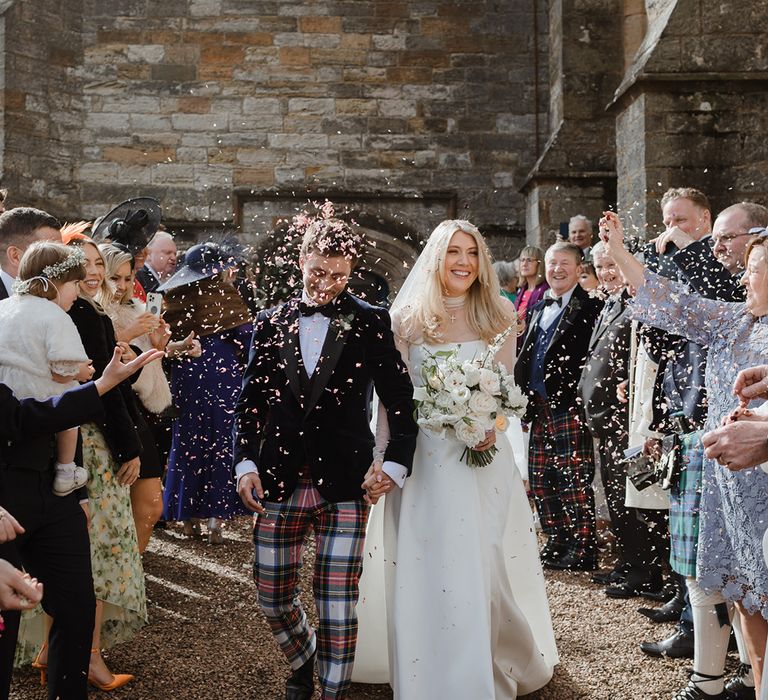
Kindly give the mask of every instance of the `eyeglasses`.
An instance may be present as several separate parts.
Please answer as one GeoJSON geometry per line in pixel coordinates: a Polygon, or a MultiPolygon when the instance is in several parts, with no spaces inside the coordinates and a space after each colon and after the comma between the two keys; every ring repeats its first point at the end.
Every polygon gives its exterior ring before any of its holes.
{"type": "Polygon", "coordinates": [[[713,244],[715,245],[719,243],[727,244],[739,237],[745,236],[754,235],[754,234],[747,232],[735,234],[727,234],[720,236],[712,236],[711,239],[713,244]]]}
{"type": "Polygon", "coordinates": [[[531,258],[521,257],[519,260],[520,263],[537,263],[540,261],[539,260],[535,258],[531,258]]]}

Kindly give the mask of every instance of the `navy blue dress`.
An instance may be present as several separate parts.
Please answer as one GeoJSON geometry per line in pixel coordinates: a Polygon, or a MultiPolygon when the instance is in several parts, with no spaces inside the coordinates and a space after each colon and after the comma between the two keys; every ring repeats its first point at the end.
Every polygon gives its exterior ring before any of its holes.
{"type": "Polygon", "coordinates": [[[201,337],[202,354],[200,358],[183,358],[173,364],[171,388],[179,416],[174,425],[164,496],[164,520],[175,521],[213,517],[227,519],[248,512],[242,505],[236,491],[232,470],[232,432],[234,407],[239,394],[253,326],[249,323],[225,331],[201,337]]]}

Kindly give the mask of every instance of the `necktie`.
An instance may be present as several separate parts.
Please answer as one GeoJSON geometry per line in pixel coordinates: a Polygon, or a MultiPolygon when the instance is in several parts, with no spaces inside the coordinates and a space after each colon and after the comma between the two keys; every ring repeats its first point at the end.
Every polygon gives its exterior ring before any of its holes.
{"type": "Polygon", "coordinates": [[[545,306],[548,306],[552,304],[557,304],[558,308],[562,306],[562,297],[545,297],[544,302],[545,306]]]}
{"type": "Polygon", "coordinates": [[[315,313],[319,313],[328,318],[335,318],[338,314],[338,309],[331,303],[323,305],[308,304],[300,300],[299,305],[299,310],[302,316],[308,317],[314,315],[315,313]]]}

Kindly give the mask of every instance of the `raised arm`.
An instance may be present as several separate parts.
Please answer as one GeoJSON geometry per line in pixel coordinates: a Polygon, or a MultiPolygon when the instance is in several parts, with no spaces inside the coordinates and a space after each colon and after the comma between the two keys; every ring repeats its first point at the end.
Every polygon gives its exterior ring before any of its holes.
{"type": "Polygon", "coordinates": [[[691,291],[684,285],[648,271],[624,246],[623,228],[617,215],[612,212],[606,212],[600,222],[600,236],[628,283],[637,289],[636,299],[630,307],[631,317],[654,327],[686,338],[701,345],[708,345],[719,333],[728,332],[726,328],[734,323],[744,311],[744,305],[706,299],[691,291]]]}

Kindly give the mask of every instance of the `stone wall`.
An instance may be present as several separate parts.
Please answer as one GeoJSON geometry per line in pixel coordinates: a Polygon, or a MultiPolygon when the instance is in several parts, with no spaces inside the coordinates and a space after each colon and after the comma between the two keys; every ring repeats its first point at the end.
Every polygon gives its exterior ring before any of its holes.
{"type": "Polygon", "coordinates": [[[616,117],[618,205],[638,231],[652,236],[661,224],[659,198],[668,187],[693,186],[703,190],[711,199],[716,210],[745,199],[768,204],[768,147],[764,136],[768,131],[768,60],[763,39],[768,31],[768,8],[762,3],[740,0],[724,4],[710,0],[656,0],[649,5],[647,33],[619,89],[612,111],[616,117]]]}
{"type": "Polygon", "coordinates": [[[53,65],[44,80],[31,68],[17,83],[28,81],[32,86],[26,98],[6,89],[6,100],[30,117],[37,104],[46,114],[27,126],[19,116],[6,140],[7,159],[3,179],[24,199],[50,207],[61,215],[95,217],[110,205],[135,194],[157,195],[172,222],[226,222],[241,217],[242,202],[253,193],[294,192],[298,202],[331,192],[420,196],[431,193],[455,194],[456,212],[502,235],[523,232],[524,198],[518,191],[535,158],[534,78],[532,64],[534,17],[528,5],[482,0],[359,1],[355,0],[81,0],[59,4],[19,0],[10,8],[15,33],[6,42],[6,63],[35,35],[39,60],[53,65]],[[50,123],[53,114],[67,130],[53,144],[50,123]],[[41,34],[40,6],[46,6],[41,34]]]}

